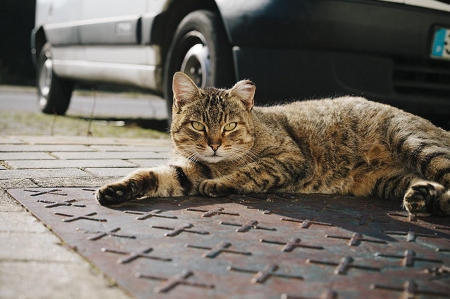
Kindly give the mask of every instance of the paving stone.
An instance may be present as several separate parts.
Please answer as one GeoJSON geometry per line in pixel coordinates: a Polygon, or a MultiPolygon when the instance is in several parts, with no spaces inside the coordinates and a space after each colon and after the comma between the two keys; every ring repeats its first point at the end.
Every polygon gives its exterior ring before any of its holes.
{"type": "Polygon", "coordinates": [[[108,183],[111,183],[116,181],[123,176],[118,174],[117,176],[95,177],[87,177],[65,178],[37,178],[33,180],[41,187],[47,187],[51,188],[58,187],[73,187],[88,188],[92,188],[96,189],[96,188],[108,183]]]}
{"type": "Polygon", "coordinates": [[[50,152],[54,151],[63,152],[67,152],[65,151],[72,152],[76,151],[79,152],[87,152],[95,150],[87,146],[81,145],[56,145],[50,144],[48,145],[0,145],[0,152],[50,152]]]}
{"type": "Polygon", "coordinates": [[[19,138],[17,137],[7,136],[5,137],[0,137],[0,144],[25,144],[25,142],[19,138]]]}
{"type": "MultiPolygon", "coordinates": [[[[19,204],[19,203],[3,190],[0,189],[0,212],[21,212],[26,210],[19,204]]],[[[0,230],[1,230],[3,226],[2,222],[3,223],[1,219],[0,220],[0,230]]],[[[15,214],[16,217],[21,214],[15,214]]]]}
{"type": "Polygon", "coordinates": [[[167,152],[172,150],[171,146],[139,146],[124,146],[126,145],[121,146],[117,145],[113,146],[107,145],[94,145],[90,147],[104,152],[124,152],[128,151],[133,152],[167,152]]]}
{"type": "Polygon", "coordinates": [[[89,174],[79,169],[73,168],[68,168],[66,169],[52,169],[20,170],[16,170],[0,171],[0,180],[19,179],[30,178],[30,179],[47,177],[48,178],[55,177],[53,178],[64,177],[77,177],[90,176],[89,174]]]}
{"type": "Polygon", "coordinates": [[[131,173],[132,172],[137,170],[137,168],[90,168],[86,168],[85,171],[86,171],[100,177],[122,177],[127,175],[131,173]]]}
{"type": "Polygon", "coordinates": [[[24,161],[18,160],[8,160],[4,162],[9,166],[14,169],[46,169],[69,168],[75,168],[98,167],[109,167],[113,168],[130,167],[136,166],[135,165],[126,161],[118,159],[111,159],[107,160],[47,160],[43,161],[39,160],[28,160],[24,161]]]}
{"type": "MultiPolygon", "coordinates": [[[[170,147],[172,143],[169,138],[165,139],[123,138],[104,138],[77,136],[72,136],[68,137],[64,136],[18,136],[13,140],[18,140],[15,142],[20,142],[30,144],[50,144],[55,145],[60,144],[65,145],[69,144],[90,145],[124,145],[147,146],[165,146],[170,147]]],[[[0,142],[1,145],[4,142],[0,142]]]]}
{"type": "Polygon", "coordinates": [[[29,213],[24,211],[18,212],[0,212],[0,232],[17,233],[45,233],[48,231],[46,227],[39,222],[36,218],[32,217],[29,213]]]}
{"type": "Polygon", "coordinates": [[[2,165],[0,165],[0,170],[6,170],[6,168],[2,165]]]}
{"type": "Polygon", "coordinates": [[[4,153],[0,153],[0,160],[48,160],[57,159],[47,153],[41,152],[10,152],[6,153],[2,152],[4,153]]]}
{"type": "Polygon", "coordinates": [[[56,261],[77,262],[79,257],[60,245],[61,241],[54,235],[47,230],[45,233],[35,233],[13,232],[0,232],[0,244],[7,244],[7,246],[2,246],[2,250],[0,250],[0,260],[40,261],[56,261]]]}
{"type": "Polygon", "coordinates": [[[117,287],[112,286],[99,274],[94,272],[86,262],[81,262],[81,264],[68,263],[30,262],[20,262],[0,261],[0,298],[5,299],[20,299],[24,298],[41,299],[88,299],[97,298],[120,299],[131,299],[126,294],[117,287]]]}
{"type": "Polygon", "coordinates": [[[132,145],[137,146],[141,145],[148,146],[162,146],[171,147],[173,142],[169,139],[169,135],[167,139],[155,139],[143,138],[139,139],[131,138],[116,138],[115,140],[117,145],[132,145]]]}
{"type": "Polygon", "coordinates": [[[163,159],[169,157],[169,153],[142,152],[83,152],[53,152],[53,154],[61,159],[65,159],[69,160],[74,159],[163,159]]]}
{"type": "Polygon", "coordinates": [[[132,159],[127,161],[137,165],[142,168],[149,167],[153,167],[163,165],[167,163],[167,159],[132,159]]]}
{"type": "Polygon", "coordinates": [[[28,144],[49,144],[56,145],[60,144],[64,145],[71,144],[83,145],[98,144],[108,144],[112,145],[118,143],[117,138],[102,138],[79,136],[69,136],[71,137],[63,136],[22,136],[17,138],[28,144]]]}
{"type": "MultiPolygon", "coordinates": [[[[24,208],[18,203],[10,202],[6,202],[2,200],[0,200],[0,213],[5,212],[11,213],[16,212],[20,212],[24,211],[24,208]]],[[[1,220],[0,223],[1,225],[1,220]]]]}
{"type": "MultiPolygon", "coordinates": [[[[4,180],[0,180],[0,189],[4,189],[4,190],[8,189],[17,188],[38,187],[37,186],[34,182],[29,179],[16,179],[10,178],[12,179],[4,180]]],[[[8,171],[4,173],[8,173],[10,171],[8,171]]],[[[0,174],[1,176],[2,172],[0,172],[0,174]]]]}

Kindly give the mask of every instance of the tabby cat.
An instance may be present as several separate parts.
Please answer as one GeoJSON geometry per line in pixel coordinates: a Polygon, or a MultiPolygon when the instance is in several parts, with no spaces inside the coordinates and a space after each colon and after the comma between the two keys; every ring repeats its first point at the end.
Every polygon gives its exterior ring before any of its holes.
{"type": "Polygon", "coordinates": [[[450,134],[423,119],[390,106],[355,97],[305,101],[270,107],[254,107],[255,84],[245,79],[228,90],[212,88],[199,89],[184,73],[175,73],[173,80],[174,99],[171,132],[174,148],[174,158],[167,165],[136,171],[119,181],[102,187],[97,191],[96,198],[101,205],[117,204],[134,198],[147,197],[169,197],[200,194],[205,196],[218,197],[233,193],[239,194],[264,192],[313,193],[372,196],[402,201],[405,209],[411,213],[426,212],[450,216],[450,134]]]}

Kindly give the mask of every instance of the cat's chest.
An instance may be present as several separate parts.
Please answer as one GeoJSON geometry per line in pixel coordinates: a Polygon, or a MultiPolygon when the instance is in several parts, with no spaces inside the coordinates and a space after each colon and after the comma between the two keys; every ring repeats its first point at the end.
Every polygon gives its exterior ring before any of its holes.
{"type": "Polygon", "coordinates": [[[242,165],[236,165],[235,163],[229,162],[223,162],[219,163],[209,164],[208,165],[212,178],[217,178],[231,173],[244,166],[242,165]]]}

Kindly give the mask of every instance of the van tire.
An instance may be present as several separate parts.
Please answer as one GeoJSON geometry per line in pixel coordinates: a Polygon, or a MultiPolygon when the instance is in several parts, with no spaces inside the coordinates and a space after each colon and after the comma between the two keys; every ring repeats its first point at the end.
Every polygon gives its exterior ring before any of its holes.
{"type": "Polygon", "coordinates": [[[164,96],[166,100],[169,115],[171,115],[173,101],[172,82],[174,72],[183,71],[200,87],[214,86],[220,88],[230,87],[234,82],[234,71],[231,47],[226,34],[222,21],[218,15],[210,11],[204,10],[198,10],[189,14],[179,23],[172,40],[166,59],[164,73],[164,96]]]}
{"type": "Polygon", "coordinates": [[[51,114],[64,115],[66,112],[69,106],[74,85],[73,81],[62,79],[54,73],[52,51],[50,43],[46,43],[40,52],[38,60],[37,71],[37,83],[38,103],[41,111],[46,114],[51,114]]]}

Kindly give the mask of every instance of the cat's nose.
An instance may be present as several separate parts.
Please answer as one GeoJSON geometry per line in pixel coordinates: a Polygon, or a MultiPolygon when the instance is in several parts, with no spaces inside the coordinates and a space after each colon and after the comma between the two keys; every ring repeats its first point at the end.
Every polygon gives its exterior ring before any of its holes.
{"type": "Polygon", "coordinates": [[[220,144],[210,144],[209,146],[211,147],[214,152],[216,152],[220,146],[220,144]]]}

